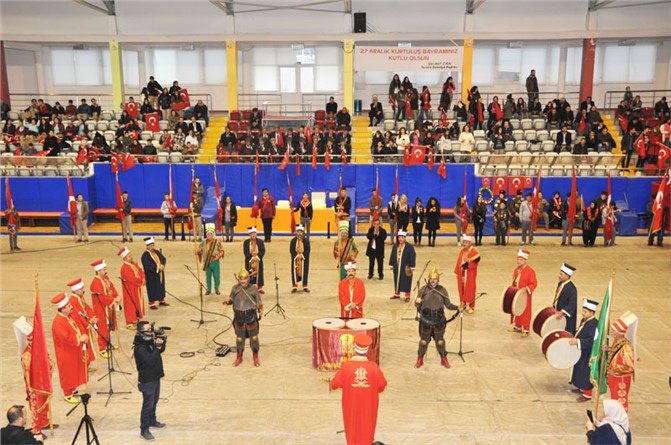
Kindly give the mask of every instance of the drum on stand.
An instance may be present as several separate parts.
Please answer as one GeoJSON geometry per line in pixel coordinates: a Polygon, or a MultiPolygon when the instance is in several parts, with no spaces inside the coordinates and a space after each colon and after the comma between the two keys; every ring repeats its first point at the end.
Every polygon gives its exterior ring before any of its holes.
{"type": "Polygon", "coordinates": [[[339,318],[322,318],[313,321],[313,328],[318,329],[341,329],[345,327],[346,323],[339,318]]]}
{"type": "Polygon", "coordinates": [[[504,313],[510,314],[515,316],[519,316],[525,311],[527,304],[527,297],[528,295],[526,289],[519,289],[511,285],[504,289],[501,297],[502,299],[502,308],[504,313]]]}
{"type": "Polygon", "coordinates": [[[555,316],[560,312],[550,306],[548,306],[537,311],[533,317],[532,328],[535,333],[541,337],[543,337],[549,332],[557,330],[565,330],[566,326],[566,317],[558,318],[555,316]]]}
{"type": "Polygon", "coordinates": [[[339,318],[321,318],[313,321],[312,337],[313,355],[313,367],[319,368],[320,364],[318,353],[320,338],[320,332],[322,333],[321,337],[327,337],[329,333],[345,328],[345,322],[339,318]]]}
{"type": "Polygon", "coordinates": [[[543,337],[541,344],[541,350],[549,364],[556,369],[567,369],[572,367],[577,363],[580,358],[581,352],[578,345],[572,345],[568,342],[575,337],[568,332],[563,330],[556,330],[550,332],[543,337]]]}
{"type": "Polygon", "coordinates": [[[378,330],[380,326],[379,322],[375,320],[371,319],[361,318],[354,319],[348,320],[345,324],[349,329],[356,330],[366,330],[364,331],[373,330],[378,330]]]}

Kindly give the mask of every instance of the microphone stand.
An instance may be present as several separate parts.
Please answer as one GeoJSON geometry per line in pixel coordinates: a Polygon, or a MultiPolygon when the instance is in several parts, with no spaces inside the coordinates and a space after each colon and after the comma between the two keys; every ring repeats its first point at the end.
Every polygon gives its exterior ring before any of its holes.
{"type": "MultiPolygon", "coordinates": [[[[98,381],[100,381],[106,377],[108,377],[109,389],[107,392],[97,392],[97,394],[107,394],[108,396],[105,406],[107,406],[113,394],[130,394],[130,392],[118,392],[113,390],[112,381],[112,373],[116,372],[118,373],[130,375],[130,373],[114,369],[113,360],[113,347],[111,341],[111,339],[101,334],[96,325],[90,322],[90,318],[83,313],[79,315],[83,315],[98,335],[100,337],[104,339],[106,343],[107,361],[108,372],[99,378],[98,381]]],[[[96,296],[100,303],[100,297],[96,292],[96,296]]]]}
{"type": "Polygon", "coordinates": [[[131,296],[131,294],[127,286],[126,285],[126,280],[119,276],[118,278],[121,280],[123,288],[129,296],[129,300],[130,300],[135,310],[136,317],[138,321],[141,320],[142,316],[141,317],[140,311],[137,305],[131,296]]]}
{"type": "MultiPolygon", "coordinates": [[[[448,354],[454,354],[459,356],[465,364],[464,355],[475,352],[473,351],[475,350],[463,351],[463,326],[464,312],[467,306],[463,306],[465,307],[459,311],[459,352],[453,352],[447,351],[448,354]]],[[[475,299],[476,301],[481,297],[487,293],[483,292],[475,299]]]]}
{"type": "Polygon", "coordinates": [[[279,298],[279,283],[278,285],[279,279],[277,275],[276,264],[274,261],[274,267],[275,277],[274,277],[276,292],[276,303],[271,309],[266,312],[266,316],[270,313],[274,311],[282,315],[285,320],[286,318],[285,311],[283,307],[281,306],[279,298]]]}
{"type": "Polygon", "coordinates": [[[184,265],[189,272],[191,273],[195,280],[199,283],[200,311],[200,320],[192,320],[190,321],[198,323],[198,329],[204,324],[214,322],[217,320],[203,320],[203,292],[204,286],[202,282],[198,277],[191,269],[188,265],[184,265]]]}

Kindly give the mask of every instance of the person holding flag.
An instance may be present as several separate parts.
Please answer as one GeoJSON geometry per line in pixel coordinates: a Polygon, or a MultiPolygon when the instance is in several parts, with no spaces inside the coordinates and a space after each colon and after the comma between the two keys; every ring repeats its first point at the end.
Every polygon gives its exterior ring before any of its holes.
{"type": "Polygon", "coordinates": [[[219,290],[220,282],[220,264],[219,260],[223,258],[225,253],[220,240],[216,239],[215,234],[216,229],[214,224],[208,223],[205,228],[206,234],[206,238],[198,245],[197,254],[199,259],[202,263],[202,267],[206,274],[206,295],[210,295],[212,288],[212,279],[214,278],[215,295],[221,295],[219,290]]]}
{"type": "Polygon", "coordinates": [[[371,198],[369,200],[370,219],[371,225],[374,220],[380,218],[382,214],[384,202],[380,197],[376,186],[372,190],[371,198]]]}
{"type": "Polygon", "coordinates": [[[580,358],[573,368],[571,377],[569,382],[577,388],[570,391],[580,396],[575,400],[578,402],[585,402],[591,400],[592,394],[593,384],[590,380],[590,360],[592,356],[593,345],[595,342],[595,335],[599,321],[594,317],[599,303],[590,299],[584,299],[582,307],[582,319],[575,336],[576,337],[569,340],[569,344],[578,346],[581,353],[580,358]]]}
{"type": "Polygon", "coordinates": [[[665,228],[669,213],[669,200],[667,195],[669,192],[669,187],[671,183],[671,175],[668,169],[661,181],[657,192],[652,203],[652,221],[649,229],[648,246],[652,246],[654,243],[656,237],[657,239],[656,245],[662,248],[665,228]]]}
{"type": "Polygon", "coordinates": [[[134,261],[131,253],[125,245],[117,254],[123,261],[120,272],[122,284],[123,304],[127,330],[136,330],[137,323],[143,319],[145,315],[144,299],[142,295],[142,287],[145,283],[145,275],[143,269],[134,261]]]}
{"type": "Polygon", "coordinates": [[[638,318],[628,310],[612,324],[610,331],[613,343],[607,347],[608,356],[607,369],[607,384],[610,390],[610,398],[618,401],[623,405],[624,409],[628,412],[629,393],[632,381],[634,377],[634,371],[636,359],[635,347],[636,341],[636,332],[638,324],[638,318]]]}
{"type": "Polygon", "coordinates": [[[10,250],[12,252],[21,250],[18,246],[18,233],[20,229],[20,217],[15,207],[14,206],[9,184],[9,178],[6,176],[6,197],[7,207],[4,213],[5,219],[7,220],[7,224],[9,236],[10,250]]]}
{"type": "Polygon", "coordinates": [[[75,394],[76,390],[79,386],[87,384],[88,380],[87,368],[88,358],[88,351],[87,346],[89,339],[88,334],[82,333],[76,323],[71,317],[73,307],[65,293],[60,293],[51,299],[51,303],[55,305],[58,311],[52,323],[52,333],[61,387],[63,391],[65,401],[74,404],[80,403],[75,394]]]}

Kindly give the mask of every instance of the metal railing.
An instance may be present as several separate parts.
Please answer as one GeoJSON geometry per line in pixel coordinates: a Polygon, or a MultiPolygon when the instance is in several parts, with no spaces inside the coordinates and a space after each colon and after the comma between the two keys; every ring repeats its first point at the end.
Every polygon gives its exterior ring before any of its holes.
{"type": "Polygon", "coordinates": [[[275,103],[281,103],[282,99],[281,94],[277,93],[242,93],[238,95],[238,106],[239,110],[250,110],[253,108],[264,109],[264,104],[272,102],[275,103]]]}
{"type": "MultiPolygon", "coordinates": [[[[652,107],[663,97],[667,97],[671,96],[671,90],[645,90],[631,91],[634,97],[638,95],[640,97],[644,107],[652,107]]],[[[616,109],[623,98],[626,91],[624,90],[616,90],[612,91],[606,91],[604,95],[604,104],[602,108],[611,109],[616,109]]]]}

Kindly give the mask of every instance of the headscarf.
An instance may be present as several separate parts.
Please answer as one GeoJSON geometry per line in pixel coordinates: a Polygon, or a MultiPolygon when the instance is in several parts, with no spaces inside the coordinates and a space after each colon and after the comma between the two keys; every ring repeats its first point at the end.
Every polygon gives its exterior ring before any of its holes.
{"type": "Polygon", "coordinates": [[[596,425],[601,426],[605,424],[610,424],[618,439],[621,445],[626,445],[627,440],[626,435],[629,431],[629,423],[628,416],[622,405],[619,401],[610,399],[603,399],[604,415],[606,416],[596,425]]]}

